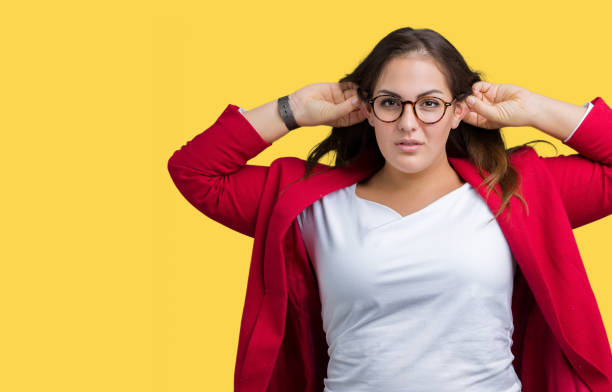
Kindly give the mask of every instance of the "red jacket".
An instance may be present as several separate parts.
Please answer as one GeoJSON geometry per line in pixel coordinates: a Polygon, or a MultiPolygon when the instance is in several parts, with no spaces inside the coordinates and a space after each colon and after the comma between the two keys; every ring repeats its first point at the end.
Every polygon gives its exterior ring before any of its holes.
{"type": "MultiPolygon", "coordinates": [[[[306,207],[324,195],[357,182],[373,172],[371,149],[350,166],[339,168],[299,181],[304,174],[305,160],[294,157],[279,157],[268,166],[246,165],[248,161],[270,146],[238,111],[238,106],[229,104],[212,125],[174,152],[168,163],[170,176],[183,196],[207,217],[254,239],[252,257],[240,330],[234,380],[235,392],[322,392],[328,363],[327,344],[322,326],[321,305],[316,278],[310,265],[295,217],[306,207]]],[[[510,159],[522,178],[522,194],[529,207],[529,216],[516,196],[510,200],[511,212],[506,208],[497,220],[518,265],[514,283],[512,307],[515,328],[513,338],[514,368],[522,383],[524,392],[612,391],[612,355],[603,322],[578,249],[572,230],[612,214],[612,109],[598,96],[591,102],[595,105],[566,144],[580,154],[540,157],[532,147],[524,146],[512,153],[510,159]]],[[[461,177],[475,187],[494,213],[499,209],[501,199],[494,191],[486,198],[486,186],[478,187],[482,178],[470,160],[449,157],[449,161],[461,177]]],[[[317,163],[316,172],[329,166],[317,163]]]]}

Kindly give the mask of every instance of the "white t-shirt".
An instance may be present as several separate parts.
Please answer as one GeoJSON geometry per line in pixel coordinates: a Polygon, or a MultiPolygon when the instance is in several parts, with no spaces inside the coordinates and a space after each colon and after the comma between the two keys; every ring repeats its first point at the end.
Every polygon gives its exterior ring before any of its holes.
{"type": "Polygon", "coordinates": [[[459,391],[506,392],[521,391],[521,384],[512,365],[514,357],[511,351],[513,327],[511,304],[516,262],[496,220],[487,223],[494,216],[485,201],[468,182],[404,218],[390,207],[356,196],[354,184],[329,193],[306,208],[297,217],[306,249],[316,272],[322,304],[322,318],[330,355],[324,392],[455,392],[459,391]]]}

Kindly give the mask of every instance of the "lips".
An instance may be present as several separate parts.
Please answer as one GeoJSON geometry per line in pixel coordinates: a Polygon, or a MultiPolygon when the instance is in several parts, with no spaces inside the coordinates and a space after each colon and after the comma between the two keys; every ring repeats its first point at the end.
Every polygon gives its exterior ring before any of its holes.
{"type": "Polygon", "coordinates": [[[407,152],[414,152],[419,150],[422,146],[422,144],[406,144],[396,143],[396,144],[400,151],[407,152]]]}
{"type": "Polygon", "coordinates": [[[422,145],[423,143],[419,141],[412,139],[405,140],[403,139],[398,142],[395,144],[402,145],[422,145]]]}

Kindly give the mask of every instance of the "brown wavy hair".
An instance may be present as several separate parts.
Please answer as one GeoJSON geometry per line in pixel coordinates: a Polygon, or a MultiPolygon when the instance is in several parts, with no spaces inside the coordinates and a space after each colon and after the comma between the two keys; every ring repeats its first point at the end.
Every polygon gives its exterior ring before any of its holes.
{"type": "MultiPolygon", "coordinates": [[[[354,82],[359,86],[358,95],[365,102],[372,97],[372,91],[384,67],[391,59],[404,56],[413,52],[433,58],[443,71],[448,86],[453,96],[459,103],[472,93],[472,85],[481,80],[482,72],[471,70],[462,56],[452,44],[440,34],[430,29],[415,29],[404,27],[393,31],[382,39],[352,73],[346,75],[338,82],[354,82]]],[[[493,219],[497,218],[508,204],[512,195],[518,196],[529,213],[527,204],[516,188],[520,190],[518,173],[509,160],[509,155],[527,144],[539,142],[549,143],[556,149],[552,143],[544,140],[535,140],[507,149],[499,129],[483,129],[462,121],[449,135],[446,145],[447,157],[467,158],[477,167],[483,181],[479,186],[488,185],[487,198],[492,190],[499,194],[494,187],[498,182],[502,190],[502,204],[493,219]],[[484,169],[490,173],[485,179],[484,169]]],[[[304,179],[312,175],[312,171],[322,157],[331,151],[335,156],[335,164],[328,169],[314,173],[319,174],[328,170],[345,166],[358,159],[366,148],[375,148],[379,169],[386,162],[376,142],[374,129],[366,119],[359,123],[346,127],[333,127],[329,136],[311,149],[307,158],[304,179]]]]}

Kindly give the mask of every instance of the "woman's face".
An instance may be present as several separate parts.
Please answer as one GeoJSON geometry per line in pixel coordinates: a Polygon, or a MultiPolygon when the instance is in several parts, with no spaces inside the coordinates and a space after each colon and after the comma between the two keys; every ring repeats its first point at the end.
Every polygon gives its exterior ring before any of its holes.
{"type": "MultiPolygon", "coordinates": [[[[432,124],[427,124],[415,117],[411,104],[406,104],[401,117],[395,121],[389,123],[379,120],[374,114],[371,106],[367,105],[369,123],[375,128],[375,133],[379,149],[386,160],[394,168],[405,173],[418,173],[428,168],[434,164],[443,164],[446,159],[446,152],[445,147],[450,130],[456,128],[462,119],[469,110],[463,102],[459,103],[455,101],[446,110],[443,117],[437,122],[432,124]],[[415,139],[423,143],[416,151],[403,151],[397,144],[401,138],[415,139]]],[[[449,103],[453,99],[444,76],[432,58],[413,54],[406,57],[394,58],[385,66],[374,88],[372,98],[382,94],[379,90],[387,90],[397,94],[403,100],[416,101],[421,94],[428,92],[426,95],[440,98],[449,103]]]]}

